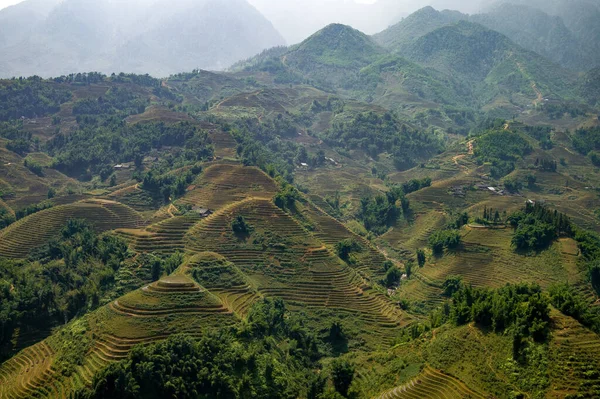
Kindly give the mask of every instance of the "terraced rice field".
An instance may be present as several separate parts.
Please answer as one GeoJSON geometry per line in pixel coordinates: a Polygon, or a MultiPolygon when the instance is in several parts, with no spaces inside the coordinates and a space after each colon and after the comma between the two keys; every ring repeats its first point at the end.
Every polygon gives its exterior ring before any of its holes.
{"type": "Polygon", "coordinates": [[[232,158],[236,157],[237,142],[235,140],[229,133],[225,132],[218,131],[214,131],[209,134],[209,136],[215,148],[215,156],[219,157],[228,158],[232,158]]]}
{"type": "Polygon", "coordinates": [[[512,229],[495,230],[465,228],[462,247],[455,251],[445,253],[443,257],[431,259],[429,263],[417,273],[438,285],[443,283],[449,275],[459,275],[463,277],[464,281],[478,287],[500,287],[508,283],[515,283],[524,282],[537,283],[544,287],[560,281],[569,281],[569,272],[563,263],[559,243],[554,244],[547,250],[535,255],[528,256],[517,254],[511,247],[510,242],[512,235],[512,229]]]}
{"type": "Polygon", "coordinates": [[[575,320],[554,310],[551,315],[554,328],[552,339],[550,345],[551,387],[549,396],[553,398],[561,398],[571,394],[575,397],[594,398],[600,397],[600,337],[587,329],[575,320]]]}
{"type": "Polygon", "coordinates": [[[419,248],[423,248],[427,246],[429,237],[434,231],[443,228],[447,223],[447,219],[444,213],[439,211],[434,210],[417,215],[414,221],[410,223],[403,220],[398,222],[397,226],[382,236],[381,239],[389,243],[395,248],[401,247],[414,251],[419,248]]]}
{"type": "Polygon", "coordinates": [[[247,200],[215,214],[196,225],[188,234],[186,249],[197,253],[214,252],[224,257],[238,268],[254,285],[259,294],[269,297],[281,297],[292,306],[299,305],[305,308],[327,308],[355,314],[376,330],[393,329],[408,322],[405,315],[379,294],[371,292],[362,277],[330,252],[323,243],[312,237],[293,219],[274,205],[270,200],[247,200]],[[231,230],[231,220],[241,214],[254,229],[252,236],[244,238],[235,236],[231,230]]]}
{"type": "Polygon", "coordinates": [[[468,388],[463,382],[453,377],[428,367],[426,367],[416,378],[404,385],[395,388],[386,392],[378,397],[378,399],[451,399],[478,398],[482,399],[486,397],[477,393],[468,388]]]}
{"type": "Polygon", "coordinates": [[[54,353],[51,348],[44,342],[32,346],[27,348],[0,366],[0,398],[8,398],[6,399],[33,397],[37,395],[44,396],[49,396],[54,390],[59,391],[61,387],[46,384],[55,372],[51,369],[54,353]]]}
{"type": "Polygon", "coordinates": [[[383,274],[383,265],[386,260],[385,256],[363,238],[353,233],[342,224],[317,207],[309,204],[306,209],[306,214],[314,225],[314,230],[312,234],[323,243],[332,248],[339,242],[345,239],[354,239],[362,245],[363,251],[356,254],[357,264],[352,267],[361,273],[361,275],[368,279],[375,278],[380,278],[383,274]]]}
{"type": "Polygon", "coordinates": [[[164,279],[133,292],[85,317],[89,325],[88,337],[92,340],[92,344],[81,365],[75,365],[75,372],[69,377],[65,377],[56,372],[52,367],[56,354],[50,341],[61,336],[53,336],[47,340],[26,349],[0,366],[0,398],[23,398],[38,397],[67,398],[72,391],[91,384],[94,375],[108,364],[125,358],[134,345],[154,342],[166,339],[172,334],[185,332],[193,336],[200,336],[206,329],[229,324],[235,321],[232,313],[217,296],[212,294],[185,275],[175,275],[164,279]]]}
{"type": "Polygon", "coordinates": [[[222,300],[225,306],[231,310],[240,317],[245,317],[253,303],[254,303],[263,296],[256,290],[256,284],[249,279],[233,264],[220,255],[215,253],[201,253],[201,254],[191,257],[181,269],[183,272],[194,275],[194,278],[222,300]]]}
{"type": "Polygon", "coordinates": [[[185,246],[184,239],[185,234],[201,219],[199,215],[194,213],[190,213],[183,216],[176,216],[162,221],[150,226],[143,230],[135,229],[123,229],[117,230],[118,234],[130,242],[134,249],[139,252],[173,253],[177,251],[183,251],[185,246]]]}
{"type": "Polygon", "coordinates": [[[17,222],[0,232],[0,256],[11,258],[25,258],[31,250],[44,244],[56,235],[69,219],[84,219],[92,223],[96,230],[101,232],[118,228],[135,228],[142,224],[142,219],[138,213],[129,207],[116,202],[103,200],[89,200],[66,205],[57,206],[31,215],[17,222]]]}
{"type": "Polygon", "coordinates": [[[258,168],[252,167],[245,167],[239,164],[218,163],[207,167],[194,184],[194,188],[187,193],[179,202],[210,209],[214,211],[218,210],[227,205],[249,198],[272,198],[278,190],[276,183],[268,176],[258,168]]]}
{"type": "Polygon", "coordinates": [[[136,185],[131,186],[120,189],[113,192],[108,195],[108,199],[114,200],[126,205],[139,212],[151,211],[156,209],[158,205],[155,200],[148,192],[141,189],[136,185]]]}

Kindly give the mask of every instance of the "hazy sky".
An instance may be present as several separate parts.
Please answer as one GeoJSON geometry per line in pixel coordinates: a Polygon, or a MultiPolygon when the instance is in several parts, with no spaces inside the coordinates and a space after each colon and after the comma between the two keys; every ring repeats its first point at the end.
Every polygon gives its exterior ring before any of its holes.
{"type": "Polygon", "coordinates": [[[0,9],[4,8],[6,7],[20,2],[20,0],[0,0],[0,9]]]}
{"type": "MultiPolygon", "coordinates": [[[[253,5],[268,19],[273,23],[275,27],[284,37],[289,44],[297,43],[328,24],[333,23],[341,23],[350,25],[368,34],[374,34],[397,22],[403,17],[424,6],[431,5],[438,9],[451,8],[466,12],[478,12],[479,5],[484,2],[490,2],[495,0],[247,0],[253,5]]],[[[23,0],[0,0],[0,9],[20,2],[23,0]]]]}

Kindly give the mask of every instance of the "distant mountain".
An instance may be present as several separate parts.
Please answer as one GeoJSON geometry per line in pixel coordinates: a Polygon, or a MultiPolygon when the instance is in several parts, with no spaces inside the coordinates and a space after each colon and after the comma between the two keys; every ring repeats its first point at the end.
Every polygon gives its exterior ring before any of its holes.
{"type": "Polygon", "coordinates": [[[500,33],[486,28],[481,25],[465,21],[440,28],[423,36],[407,47],[403,54],[410,60],[460,78],[477,86],[483,84],[485,88],[478,88],[484,98],[488,95],[504,89],[513,93],[521,93],[528,96],[549,96],[558,95],[568,98],[575,76],[534,52],[525,50],[500,33]]]}
{"type": "MultiPolygon", "coordinates": [[[[471,16],[470,20],[502,33],[524,48],[534,51],[563,66],[577,70],[585,70],[592,66],[600,64],[600,55],[594,47],[598,44],[591,38],[585,38],[568,28],[561,16],[551,15],[538,8],[518,4],[504,3],[492,8],[486,13],[471,16]]],[[[600,23],[600,16],[592,25],[596,28],[596,24],[600,23]]]]}
{"type": "Polygon", "coordinates": [[[439,28],[456,22],[467,17],[466,15],[456,11],[438,11],[431,7],[424,7],[405,18],[400,22],[373,36],[374,40],[381,45],[395,52],[401,53],[406,47],[422,36],[439,28]]]}
{"type": "Polygon", "coordinates": [[[0,11],[0,21],[7,20],[16,21],[15,34],[0,27],[0,51],[3,55],[0,65],[0,76],[25,76],[35,74],[43,76],[51,76],[84,71],[149,73],[158,76],[199,68],[208,69],[221,69],[270,47],[284,44],[284,40],[268,20],[245,0],[171,0],[129,0],[122,2],[103,0],[92,2],[85,0],[67,0],[51,3],[40,0],[28,0],[18,5],[0,11]],[[45,9],[36,8],[40,1],[46,5],[45,9]]]}
{"type": "Polygon", "coordinates": [[[322,79],[339,83],[350,75],[354,74],[364,67],[372,63],[388,52],[378,45],[368,36],[363,33],[348,26],[339,24],[332,24],[317,32],[301,43],[293,47],[282,57],[284,64],[304,74],[310,74],[315,79],[322,79]]]}
{"type": "MultiPolygon", "coordinates": [[[[581,11],[565,10],[565,15],[572,15],[568,19],[575,19],[584,23],[589,28],[573,30],[561,16],[555,15],[538,7],[508,1],[507,3],[499,3],[487,9],[485,13],[470,15],[448,10],[438,11],[431,7],[421,9],[384,31],[373,36],[376,42],[394,52],[402,54],[412,42],[434,30],[463,20],[477,23],[506,36],[521,47],[535,52],[564,67],[579,71],[584,71],[600,64],[600,32],[597,39],[595,32],[600,25],[600,13],[596,17],[595,6],[591,5],[579,7],[575,1],[573,9],[581,11]],[[573,14],[583,13],[581,10],[589,10],[587,14],[574,18],[573,14]]],[[[570,26],[578,23],[571,21],[570,26]]]]}

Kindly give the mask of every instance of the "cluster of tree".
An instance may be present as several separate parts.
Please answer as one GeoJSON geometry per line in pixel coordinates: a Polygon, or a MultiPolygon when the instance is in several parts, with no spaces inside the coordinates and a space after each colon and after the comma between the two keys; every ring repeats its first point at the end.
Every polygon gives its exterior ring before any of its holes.
{"type": "Polygon", "coordinates": [[[157,281],[164,275],[169,275],[175,271],[183,262],[183,256],[179,251],[166,256],[161,256],[154,254],[143,253],[138,256],[138,262],[142,268],[143,267],[149,270],[151,274],[152,281],[157,281]]]}
{"type": "Polygon", "coordinates": [[[8,226],[16,221],[16,218],[14,214],[9,210],[3,207],[0,207],[0,229],[2,229],[8,226]]]}
{"type": "Polygon", "coordinates": [[[454,249],[460,246],[462,239],[461,235],[459,230],[455,229],[448,229],[444,230],[437,230],[431,234],[428,240],[429,245],[433,252],[435,254],[439,255],[443,253],[444,249],[454,249]]]}
{"type": "Polygon", "coordinates": [[[532,148],[528,142],[520,135],[511,131],[505,130],[492,130],[477,138],[474,153],[480,163],[487,162],[491,163],[491,175],[495,178],[500,178],[508,174],[514,170],[516,161],[531,152],[532,148]]]}
{"type": "Polygon", "coordinates": [[[363,224],[367,230],[377,235],[384,234],[390,227],[394,226],[402,212],[407,213],[410,207],[409,201],[400,187],[393,187],[384,195],[378,195],[374,197],[365,196],[361,198],[360,207],[356,216],[363,224]]]}
{"type": "Polygon", "coordinates": [[[383,266],[383,270],[385,271],[385,276],[381,282],[385,287],[390,288],[396,287],[401,283],[402,273],[399,268],[390,261],[386,261],[383,266]]]}
{"type": "Polygon", "coordinates": [[[148,103],[148,101],[127,88],[113,87],[107,91],[105,95],[97,98],[88,98],[77,101],[73,107],[73,115],[111,115],[120,113],[124,116],[143,113],[148,103]]]}
{"type": "Polygon", "coordinates": [[[26,207],[20,209],[15,212],[16,220],[19,220],[25,217],[30,215],[50,208],[54,206],[53,202],[47,201],[43,201],[37,204],[33,204],[26,207]]]}
{"type": "Polygon", "coordinates": [[[559,284],[551,287],[550,286],[549,293],[552,305],[565,314],[574,318],[579,321],[585,326],[600,334],[600,309],[589,304],[573,287],[567,284],[559,284]]]}
{"type": "Polygon", "coordinates": [[[294,210],[295,208],[296,201],[300,199],[300,194],[296,188],[290,184],[283,182],[280,190],[275,196],[273,200],[276,206],[283,210],[294,210]]]}
{"type": "Polygon", "coordinates": [[[521,180],[520,180],[516,178],[508,177],[503,180],[504,187],[508,192],[513,193],[517,193],[523,188],[523,184],[521,180]]]}
{"type": "Polygon", "coordinates": [[[527,337],[531,337],[537,342],[543,342],[548,336],[550,316],[549,299],[542,291],[538,285],[519,284],[517,285],[509,285],[495,290],[461,285],[452,295],[452,302],[450,308],[450,319],[458,325],[474,322],[482,327],[491,329],[496,332],[502,332],[510,328],[513,334],[513,355],[515,359],[522,359],[527,337]]]}
{"type": "Polygon", "coordinates": [[[588,274],[591,285],[598,295],[600,295],[600,236],[593,232],[581,230],[577,230],[574,237],[578,244],[578,246],[584,259],[588,269],[588,274]]]}
{"type": "Polygon", "coordinates": [[[296,164],[307,163],[310,167],[315,168],[324,165],[325,161],[325,152],[320,148],[315,154],[309,154],[305,146],[301,145],[298,148],[297,154],[295,160],[296,164]]]}
{"type": "Polygon", "coordinates": [[[169,173],[161,175],[155,171],[151,170],[144,175],[142,183],[140,187],[144,190],[149,192],[153,197],[158,198],[165,203],[167,203],[185,194],[188,187],[202,171],[202,167],[198,164],[183,173],[169,173]]]}
{"type": "Polygon", "coordinates": [[[0,208],[0,229],[4,228],[8,226],[16,221],[21,219],[34,213],[50,208],[55,205],[49,201],[42,201],[41,203],[35,204],[30,205],[24,208],[22,208],[13,213],[8,210],[4,208],[0,208]]]}
{"type": "Polygon", "coordinates": [[[24,162],[24,166],[28,169],[33,173],[40,177],[44,176],[43,170],[43,166],[31,159],[25,159],[24,162]]]}
{"type": "Polygon", "coordinates": [[[247,119],[239,122],[233,127],[221,121],[214,120],[213,122],[219,123],[224,131],[229,131],[236,140],[238,144],[237,153],[245,165],[252,165],[260,168],[272,177],[281,176],[288,182],[293,182],[293,174],[296,167],[296,158],[299,152],[299,145],[289,140],[282,140],[277,130],[266,131],[259,121],[247,119]]]}
{"type": "Polygon", "coordinates": [[[162,82],[161,79],[154,78],[147,74],[142,75],[127,73],[121,73],[117,74],[113,73],[110,77],[104,74],[97,72],[85,72],[83,73],[76,73],[57,77],[52,79],[55,83],[66,83],[75,85],[79,85],[83,84],[88,85],[106,82],[123,83],[128,83],[148,87],[160,87],[162,82]]]}
{"type": "Polygon", "coordinates": [[[488,223],[492,223],[497,224],[502,222],[503,220],[499,210],[490,207],[484,206],[483,215],[481,220],[486,224],[488,223]]]}
{"type": "Polygon", "coordinates": [[[555,210],[553,212],[545,206],[538,203],[533,204],[528,202],[523,210],[515,213],[508,217],[508,221],[515,230],[512,239],[512,244],[516,249],[523,250],[540,250],[549,246],[553,241],[561,236],[572,236],[574,231],[573,226],[568,216],[555,210]]]}
{"type": "Polygon", "coordinates": [[[50,155],[55,156],[54,167],[64,172],[72,174],[95,175],[106,170],[104,178],[110,176],[113,166],[118,163],[135,161],[140,166],[144,156],[152,150],[158,150],[166,146],[174,146],[183,147],[181,156],[187,163],[194,163],[200,160],[212,159],[214,150],[207,133],[199,129],[195,125],[188,122],[180,122],[173,124],[159,122],[128,125],[120,118],[114,116],[105,118],[92,118],[68,134],[60,133],[47,142],[47,147],[50,155]]]}
{"type": "Polygon", "coordinates": [[[345,239],[339,242],[335,246],[336,252],[339,257],[343,260],[349,263],[353,263],[352,254],[354,253],[361,252],[363,249],[360,243],[354,239],[345,239]]]}
{"type": "Polygon", "coordinates": [[[341,113],[343,110],[345,105],[343,100],[339,98],[335,98],[330,97],[325,104],[321,104],[318,100],[314,100],[310,108],[311,112],[318,114],[318,113],[325,112],[341,113]]]}
{"type": "Polygon", "coordinates": [[[251,233],[253,229],[250,225],[242,215],[237,215],[239,216],[235,217],[231,224],[232,231],[236,234],[242,235],[246,235],[251,233]]]}
{"type": "Polygon", "coordinates": [[[33,253],[29,261],[0,260],[0,344],[7,342],[12,336],[14,330],[19,327],[24,331],[46,330],[48,326],[61,324],[80,314],[99,306],[103,297],[114,285],[115,274],[125,259],[130,256],[126,242],[112,235],[98,236],[88,223],[77,220],[70,220],[60,232],[60,236],[33,253]]]}
{"type": "Polygon", "coordinates": [[[572,136],[572,140],[574,148],[579,152],[584,155],[588,155],[592,151],[596,150],[600,150],[600,127],[590,127],[588,128],[581,128],[576,130],[572,136]]]}
{"type": "Polygon", "coordinates": [[[588,111],[588,107],[575,103],[548,103],[543,105],[542,110],[547,115],[554,120],[562,119],[564,115],[568,114],[571,118],[575,118],[579,116],[585,116],[588,111]]]}
{"type": "Polygon", "coordinates": [[[323,139],[328,145],[349,150],[361,150],[376,159],[382,152],[392,154],[395,167],[400,170],[404,170],[414,166],[419,162],[439,152],[442,148],[442,143],[434,134],[411,130],[404,124],[399,121],[397,117],[390,113],[381,115],[374,112],[366,112],[357,114],[348,120],[342,119],[334,121],[332,128],[323,133],[323,139]]]}
{"type": "Polygon", "coordinates": [[[6,121],[23,117],[30,118],[41,117],[58,112],[60,109],[60,105],[70,100],[72,96],[70,92],[51,82],[45,81],[41,77],[34,76],[29,78],[21,78],[8,81],[0,86],[0,121],[6,121]]]}
{"type": "Polygon", "coordinates": [[[432,179],[428,177],[421,179],[412,179],[408,181],[401,184],[402,191],[406,194],[409,194],[430,186],[431,187],[432,179]]]}
{"type": "Polygon", "coordinates": [[[547,126],[524,126],[523,131],[540,142],[541,148],[545,150],[549,150],[553,148],[554,145],[551,139],[552,128],[547,126]]]}
{"type": "Polygon", "coordinates": [[[557,170],[558,165],[555,160],[543,159],[536,158],[535,164],[536,168],[538,168],[543,171],[554,172],[558,171],[557,170]]]}
{"type": "MultiPolygon", "coordinates": [[[[286,310],[285,304],[280,300],[266,299],[253,305],[247,320],[238,326],[226,327],[208,332],[198,341],[184,335],[174,336],[161,343],[135,347],[125,360],[110,365],[95,377],[91,387],[78,391],[75,397],[90,399],[109,398],[113,399],[158,398],[174,397],[181,398],[291,398],[303,397],[315,399],[326,393],[328,376],[335,391],[329,394],[346,396],[355,375],[354,367],[349,362],[337,359],[331,364],[329,376],[321,371],[318,362],[322,355],[319,347],[324,343],[304,326],[300,318],[286,310]]],[[[329,335],[335,337],[343,336],[343,332],[334,326],[329,335]]]]}

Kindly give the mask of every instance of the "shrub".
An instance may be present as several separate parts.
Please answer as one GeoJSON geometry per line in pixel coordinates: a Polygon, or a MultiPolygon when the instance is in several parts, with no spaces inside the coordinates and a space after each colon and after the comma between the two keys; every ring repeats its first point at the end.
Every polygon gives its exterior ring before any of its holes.
{"type": "Polygon", "coordinates": [[[232,231],[236,234],[244,235],[247,234],[251,233],[252,229],[252,227],[247,223],[245,219],[242,215],[238,215],[232,222],[231,225],[232,231]]]}
{"type": "Polygon", "coordinates": [[[336,391],[343,396],[347,397],[350,386],[354,378],[355,368],[352,364],[345,360],[337,359],[332,362],[331,367],[332,368],[331,373],[332,381],[336,391]]]}
{"type": "Polygon", "coordinates": [[[385,276],[384,283],[387,288],[391,288],[398,285],[401,281],[402,273],[396,266],[391,266],[387,271],[385,276]]]}
{"type": "Polygon", "coordinates": [[[441,254],[444,248],[449,249],[453,249],[458,247],[462,243],[462,238],[459,231],[454,229],[449,230],[439,230],[434,232],[429,238],[429,244],[432,250],[436,254],[441,254]]]}
{"type": "Polygon", "coordinates": [[[25,159],[24,162],[24,166],[28,168],[30,171],[38,176],[42,177],[44,176],[43,171],[43,167],[39,164],[36,162],[31,160],[25,159]]]}
{"type": "Polygon", "coordinates": [[[346,239],[337,243],[335,247],[336,252],[341,259],[345,261],[351,261],[351,252],[359,252],[362,250],[362,246],[354,239],[346,239]]]}

